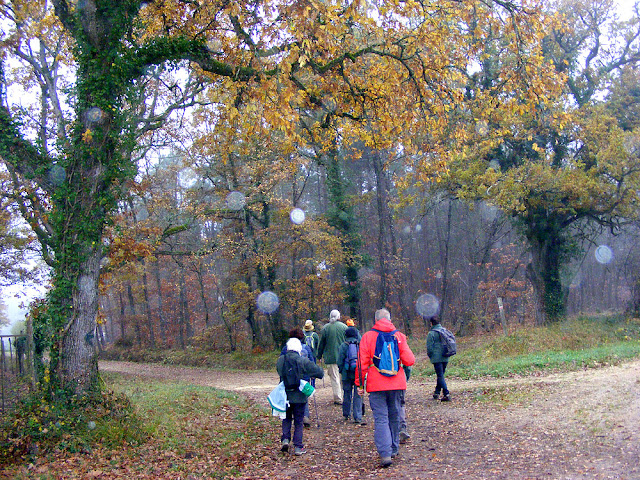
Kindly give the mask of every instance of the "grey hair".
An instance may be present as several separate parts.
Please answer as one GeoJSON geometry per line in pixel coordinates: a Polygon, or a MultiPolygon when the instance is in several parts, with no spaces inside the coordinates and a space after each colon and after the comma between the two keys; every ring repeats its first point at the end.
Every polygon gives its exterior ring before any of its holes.
{"type": "Polygon", "coordinates": [[[391,320],[391,316],[389,311],[387,309],[383,308],[378,310],[375,313],[375,321],[377,321],[383,318],[390,320],[391,320]]]}

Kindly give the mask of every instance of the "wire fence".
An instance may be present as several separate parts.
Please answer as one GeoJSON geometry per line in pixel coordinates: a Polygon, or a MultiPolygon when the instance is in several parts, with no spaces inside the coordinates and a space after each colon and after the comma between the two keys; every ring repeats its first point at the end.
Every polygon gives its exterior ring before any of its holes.
{"type": "Polygon", "coordinates": [[[27,394],[32,383],[33,375],[31,348],[29,347],[34,343],[28,339],[28,335],[0,335],[0,417],[4,416],[16,405],[20,398],[27,394]]]}

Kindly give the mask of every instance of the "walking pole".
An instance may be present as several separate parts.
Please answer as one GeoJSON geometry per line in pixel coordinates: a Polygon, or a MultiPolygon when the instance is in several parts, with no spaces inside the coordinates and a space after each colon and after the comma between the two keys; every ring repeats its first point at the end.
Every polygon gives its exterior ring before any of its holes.
{"type": "MultiPolygon", "coordinates": [[[[364,390],[364,385],[362,367],[360,353],[360,345],[358,345],[357,367],[359,375],[360,386],[358,386],[364,390]]],[[[365,414],[365,395],[366,391],[363,391],[363,395],[361,396],[362,412],[363,417],[365,414]]]]}
{"type": "Polygon", "coordinates": [[[320,428],[319,418],[318,411],[317,402],[315,393],[314,391],[313,397],[315,409],[316,416],[317,428],[320,428]]]}

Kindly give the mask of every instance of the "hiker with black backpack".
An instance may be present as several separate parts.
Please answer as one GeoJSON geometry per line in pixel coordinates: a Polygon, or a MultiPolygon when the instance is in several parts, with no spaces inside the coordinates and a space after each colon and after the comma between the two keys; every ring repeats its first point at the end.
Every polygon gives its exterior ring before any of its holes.
{"type": "Polygon", "coordinates": [[[367,425],[363,418],[362,398],[358,393],[355,383],[355,375],[358,358],[360,335],[358,331],[355,327],[349,326],[345,332],[345,341],[341,344],[338,355],[338,365],[341,376],[343,389],[343,414],[345,421],[349,421],[352,415],[354,423],[358,425],[367,425]]]}
{"type": "Polygon", "coordinates": [[[428,357],[433,365],[437,377],[435,390],[433,394],[433,400],[439,399],[443,402],[449,402],[451,398],[445,379],[445,372],[449,361],[449,357],[455,354],[455,339],[452,333],[443,327],[440,323],[439,317],[436,315],[429,318],[432,326],[428,334],[426,344],[428,357]],[[442,396],[440,399],[440,392],[442,392],[442,396]]]}
{"type": "MultiPolygon", "coordinates": [[[[296,338],[300,340],[302,345],[302,349],[300,353],[301,356],[310,360],[315,364],[316,363],[316,359],[312,349],[305,341],[306,338],[303,332],[298,326],[289,331],[289,338],[296,338]]],[[[304,420],[303,422],[305,427],[311,427],[309,400],[305,405],[304,420]]],[[[303,376],[302,379],[311,383],[315,389],[315,379],[308,376],[303,376]]],[[[281,355],[285,354],[287,350],[286,343],[281,350],[281,355]]]]}
{"type": "Polygon", "coordinates": [[[408,345],[406,336],[397,330],[391,321],[389,310],[381,309],[375,312],[375,323],[372,330],[365,333],[360,341],[359,360],[356,370],[356,383],[359,387],[359,395],[364,395],[364,385],[369,395],[369,401],[374,419],[374,442],[380,458],[380,466],[384,468],[391,466],[394,457],[398,455],[399,445],[399,411],[401,407],[401,396],[407,385],[405,371],[402,365],[409,367],[415,363],[415,357],[408,345]]]}
{"type": "Polygon", "coordinates": [[[302,377],[310,377],[321,378],[325,375],[323,369],[307,358],[301,356],[302,344],[298,338],[290,338],[286,345],[286,353],[278,358],[276,367],[281,381],[284,385],[289,404],[286,410],[286,416],[282,421],[281,450],[286,453],[292,440],[291,431],[293,422],[293,436],[294,454],[299,456],[306,453],[303,443],[303,422],[306,404],[308,399],[306,394],[300,390],[302,377]]]}

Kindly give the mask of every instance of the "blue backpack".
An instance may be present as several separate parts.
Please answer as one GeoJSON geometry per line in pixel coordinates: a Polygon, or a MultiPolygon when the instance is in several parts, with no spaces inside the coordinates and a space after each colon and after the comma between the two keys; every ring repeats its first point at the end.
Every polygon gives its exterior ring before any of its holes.
{"type": "Polygon", "coordinates": [[[344,363],[344,370],[349,371],[355,371],[357,363],[358,357],[358,343],[353,342],[347,344],[347,352],[344,363]]]}
{"type": "Polygon", "coordinates": [[[391,377],[398,374],[400,363],[399,345],[395,334],[398,330],[394,330],[390,332],[384,332],[374,329],[372,329],[378,333],[373,360],[373,364],[382,375],[391,377]]]}

